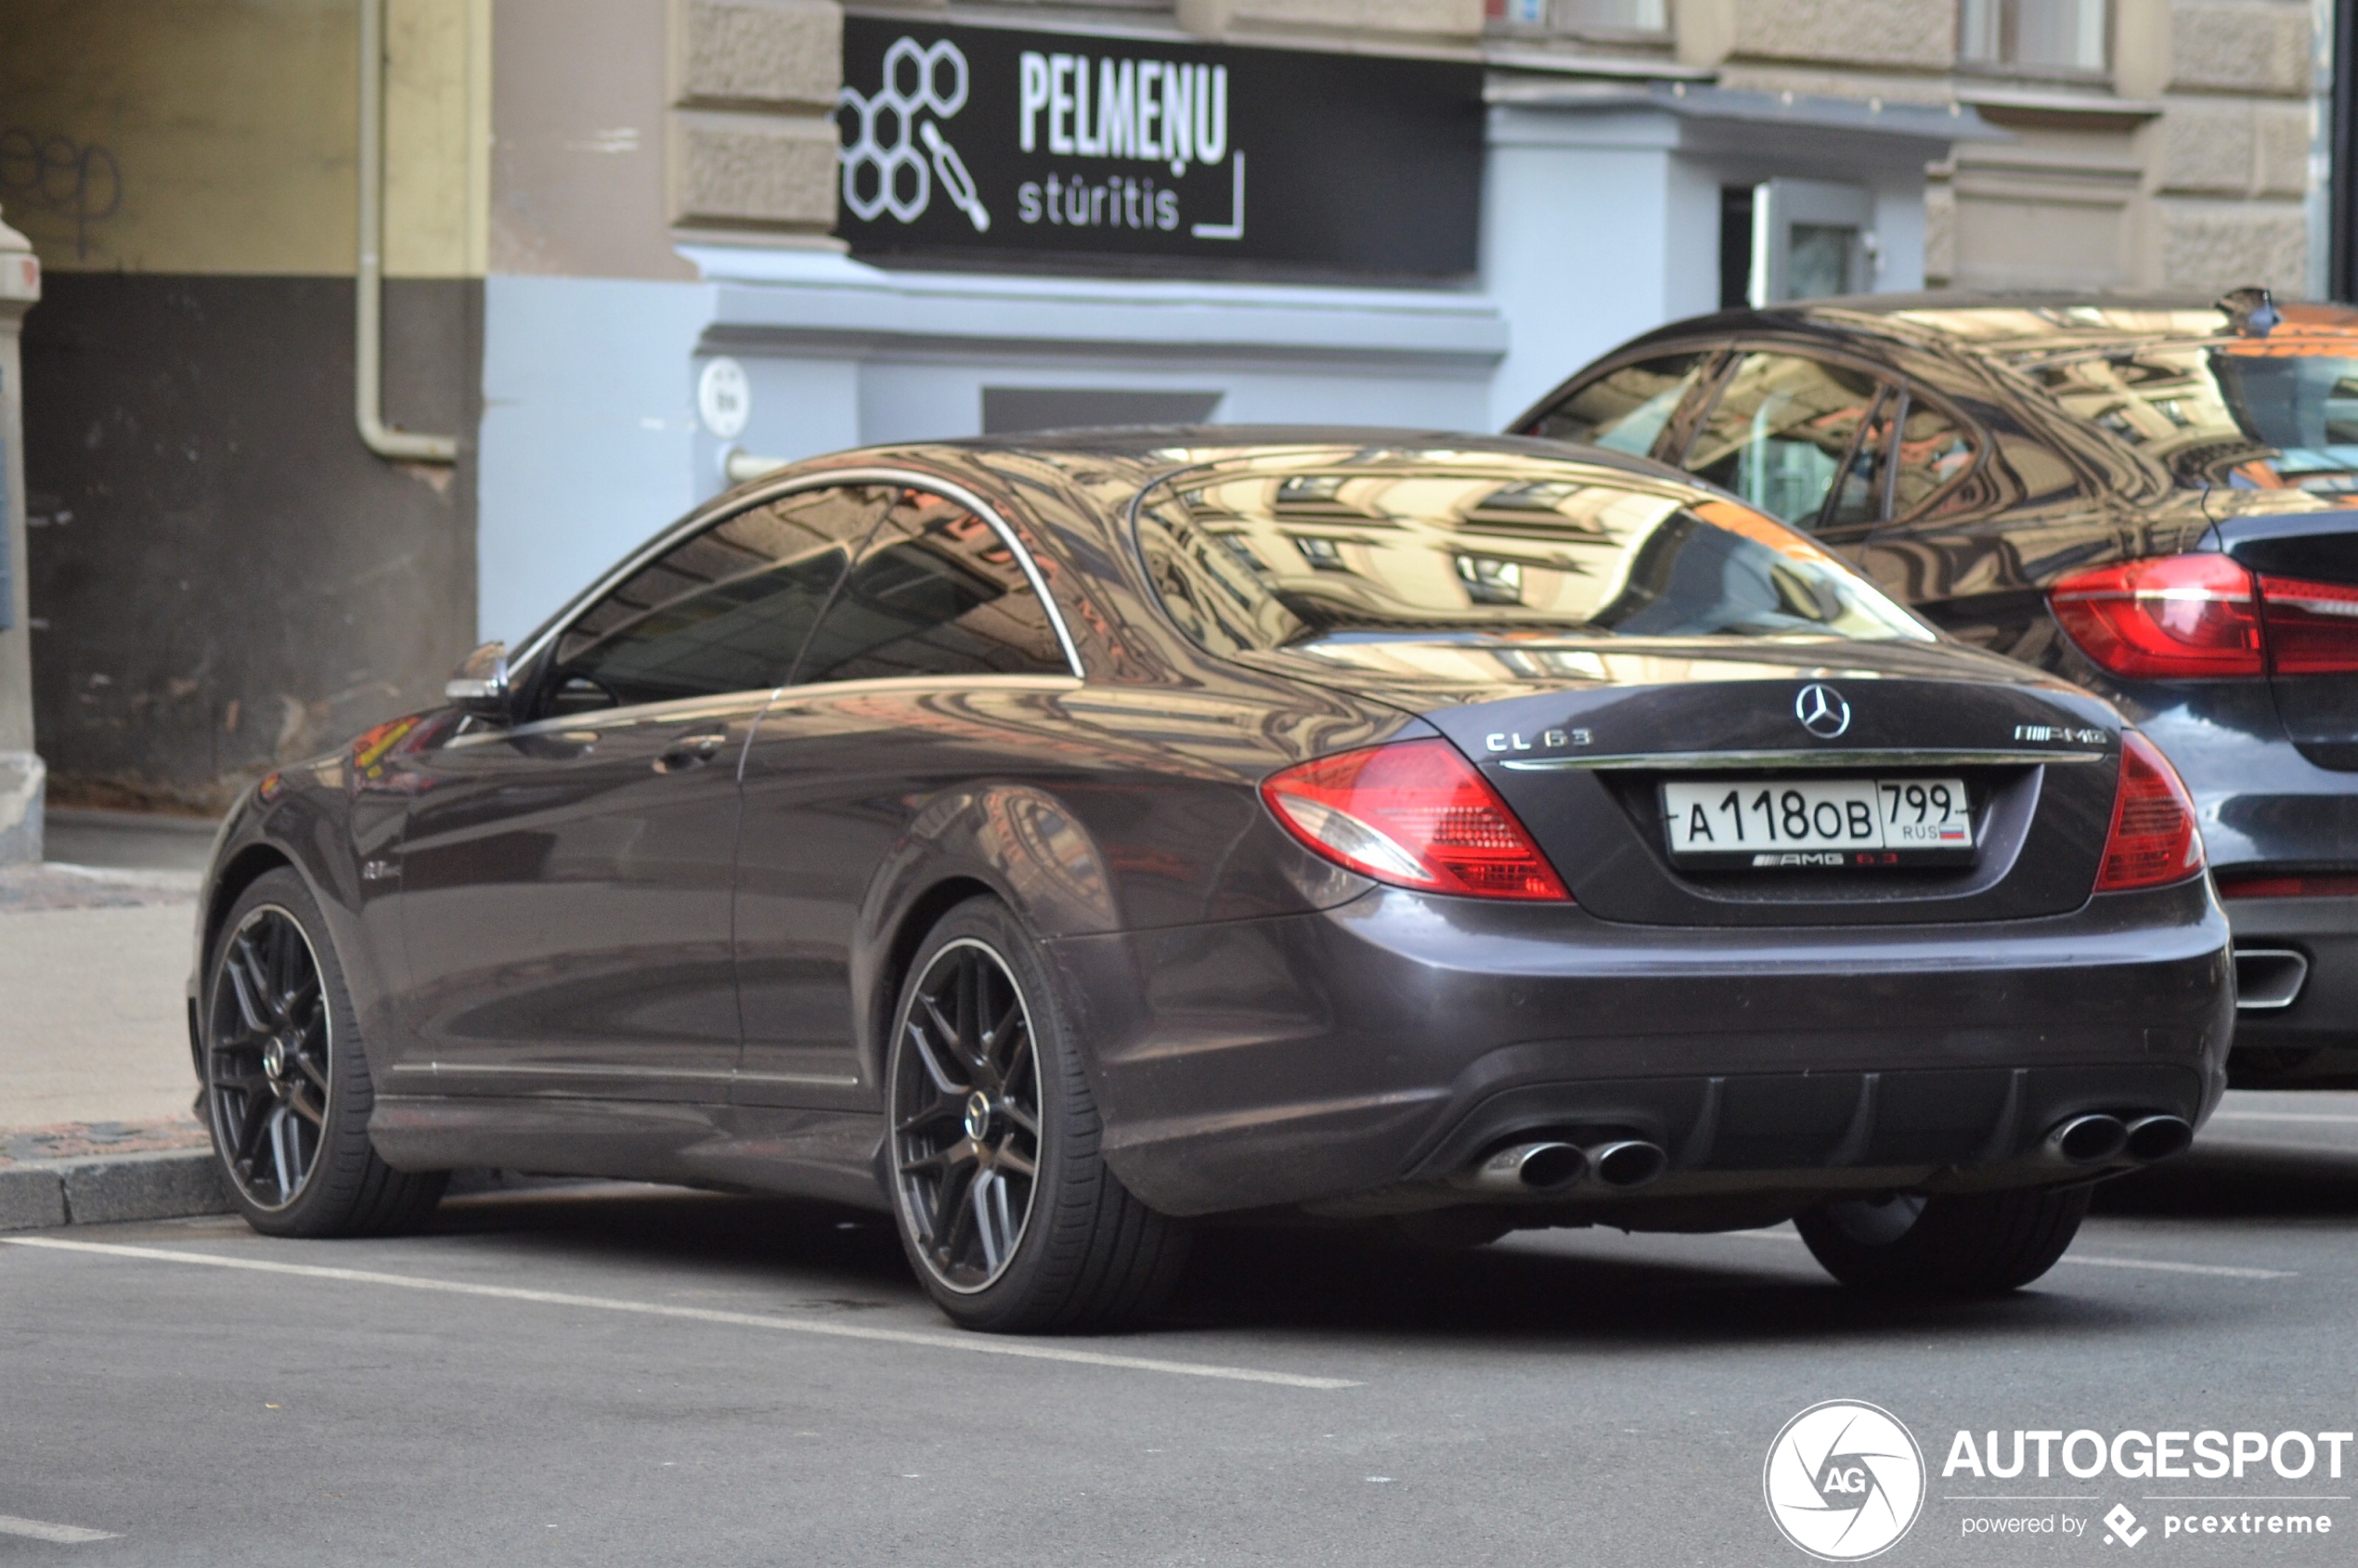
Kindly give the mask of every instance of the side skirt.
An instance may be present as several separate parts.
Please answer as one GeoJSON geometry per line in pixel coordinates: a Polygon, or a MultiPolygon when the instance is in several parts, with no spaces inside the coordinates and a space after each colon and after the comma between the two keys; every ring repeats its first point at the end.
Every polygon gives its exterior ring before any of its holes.
{"type": "Polygon", "coordinates": [[[426,1171],[473,1167],[732,1188],[786,1196],[816,1198],[887,1213],[890,1207],[873,1163],[884,1131],[877,1113],[554,1097],[512,1098],[379,1095],[369,1121],[369,1135],[381,1158],[399,1171],[426,1171]]]}

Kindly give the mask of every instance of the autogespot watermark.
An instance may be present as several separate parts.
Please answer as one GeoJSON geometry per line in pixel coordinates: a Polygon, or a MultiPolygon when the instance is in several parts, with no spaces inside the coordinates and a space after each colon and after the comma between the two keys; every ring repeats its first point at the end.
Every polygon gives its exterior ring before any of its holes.
{"type": "MultiPolygon", "coordinates": [[[[1938,1502],[1955,1510],[1954,1533],[1964,1539],[2048,1539],[2124,1549],[2196,1537],[2315,1537],[2335,1533],[2333,1505],[2352,1500],[2340,1486],[2358,1435],[2347,1431],[2234,1431],[2190,1426],[2172,1430],[2074,1428],[1956,1431],[1938,1471],[1938,1502]],[[2141,1484],[2128,1497],[2119,1496],[2123,1482],[2141,1484]],[[2174,1491],[2172,1482],[2207,1489],[2174,1491]]],[[[1922,1452],[1905,1425],[1886,1410],[1860,1400],[1832,1400],[1811,1406],[1786,1423],[1770,1446],[1762,1481],[1770,1517],[1793,1546],[1825,1562],[1850,1562],[1881,1555],[1906,1537],[1925,1508],[1932,1482],[1922,1452]]]]}
{"type": "Polygon", "coordinates": [[[1883,1553],[1907,1535],[1921,1510],[1925,1491],[1925,1467],[1921,1450],[1904,1425],[1881,1407],[1855,1401],[1836,1400],[1815,1405],[1791,1419],[1773,1441],[1764,1468],[1763,1487],[1770,1515],[1789,1541],[1812,1556],[1831,1562],[1859,1561],[1883,1553]]]}

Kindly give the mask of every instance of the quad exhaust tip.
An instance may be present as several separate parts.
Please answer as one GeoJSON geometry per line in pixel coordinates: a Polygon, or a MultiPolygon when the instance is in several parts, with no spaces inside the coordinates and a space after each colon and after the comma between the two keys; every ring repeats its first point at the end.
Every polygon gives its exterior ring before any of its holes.
{"type": "Polygon", "coordinates": [[[2118,1158],[2128,1145],[2129,1128],[2119,1118],[2104,1112],[2075,1116],[2056,1125],[2047,1136],[2047,1148],[2064,1160],[2074,1165],[2098,1165],[2118,1158]]]}
{"type": "Polygon", "coordinates": [[[1481,1190],[1506,1193],[1557,1192],[1575,1185],[1588,1172],[1588,1156],[1577,1146],[1559,1141],[1536,1141],[1514,1145],[1498,1150],[1456,1179],[1458,1185],[1481,1190]]]}
{"type": "Polygon", "coordinates": [[[2194,1129],[2185,1119],[2170,1114],[2156,1114],[2136,1119],[2127,1124],[2125,1147],[2128,1155],[2141,1161],[2161,1160],[2184,1152],[2193,1140],[2194,1129]]]}
{"type": "Polygon", "coordinates": [[[2050,1155],[2073,1165],[2088,1166],[2102,1165],[2124,1159],[2142,1164],[2165,1160],[2184,1152],[2192,1143],[2195,1129],[2186,1119],[2173,1114],[2133,1115],[2128,1119],[2105,1113],[2090,1113],[2070,1118],[2057,1124],[2048,1134],[2045,1147],[2050,1155]]]}
{"type": "Polygon", "coordinates": [[[1619,1140],[1589,1147],[1586,1152],[1587,1162],[1600,1184],[1625,1190],[1647,1186],[1660,1176],[1667,1167],[1667,1154],[1660,1146],[1643,1140],[1619,1140]]]}
{"type": "Polygon", "coordinates": [[[1583,1147],[1564,1141],[1546,1140],[1519,1143],[1501,1148],[1453,1179],[1458,1186],[1502,1194],[1544,1194],[1563,1192],[1587,1179],[1612,1189],[1627,1190],[1646,1186],[1664,1173],[1669,1159],[1661,1146],[1643,1140],[1619,1139],[1583,1147]]]}

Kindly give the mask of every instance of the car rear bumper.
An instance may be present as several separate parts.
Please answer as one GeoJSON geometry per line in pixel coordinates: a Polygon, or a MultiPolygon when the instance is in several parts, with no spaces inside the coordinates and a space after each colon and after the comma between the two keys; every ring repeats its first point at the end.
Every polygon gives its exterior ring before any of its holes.
{"type": "Polygon", "coordinates": [[[2358,898],[2235,898],[2225,904],[2234,935],[2239,975],[2239,1004],[2235,1039],[2236,1081],[2276,1087],[2358,1082],[2358,898]]]}
{"type": "Polygon", "coordinates": [[[1470,1200],[1446,1180],[1500,1144],[1532,1135],[1646,1137],[1669,1154],[1666,1174],[1636,1195],[1578,1186],[1560,1200],[1612,1212],[1738,1195],[1808,1194],[1898,1186],[1963,1188],[2070,1180],[2041,1148],[2051,1126],[2083,1111],[2169,1113],[2197,1122],[2217,1103],[2233,1016],[2226,920],[2204,878],[2154,892],[2104,897],[2064,917],[1933,927],[1704,930],[1608,924],[1572,908],[1435,898],[1386,888],[1323,914],[1057,940],[1047,945],[1086,1050],[1112,1168],[1149,1205],[1180,1215],[1311,1203],[1340,1212],[1401,1211],[1470,1200]]]}

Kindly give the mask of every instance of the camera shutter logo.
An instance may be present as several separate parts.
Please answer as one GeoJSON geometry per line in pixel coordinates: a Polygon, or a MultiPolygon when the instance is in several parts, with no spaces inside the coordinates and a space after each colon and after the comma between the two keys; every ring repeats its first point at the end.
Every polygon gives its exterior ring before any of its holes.
{"type": "Polygon", "coordinates": [[[1811,1406],[1790,1420],[1772,1442],[1764,1470],[1764,1494],[1771,1518],[1789,1541],[1811,1556],[1827,1562],[1854,1562],[1876,1556],[1907,1536],[1920,1511],[1925,1489],[1925,1462],[1911,1434],[1895,1417],[1872,1405],[1838,1399],[1811,1406]]]}
{"type": "Polygon", "coordinates": [[[883,60],[883,83],[870,95],[846,84],[837,95],[844,141],[840,149],[842,202],[860,221],[872,222],[887,212],[902,224],[913,223],[928,209],[937,179],[949,201],[965,213],[978,232],[988,231],[991,220],[966,167],[936,122],[952,119],[966,104],[970,82],[968,62],[954,43],[945,38],[926,46],[905,35],[888,46],[883,60]]]}
{"type": "Polygon", "coordinates": [[[1814,682],[1801,688],[1795,698],[1794,712],[1797,719],[1808,732],[1820,739],[1833,740],[1847,732],[1852,717],[1850,705],[1834,688],[1821,682],[1814,682]]]}

